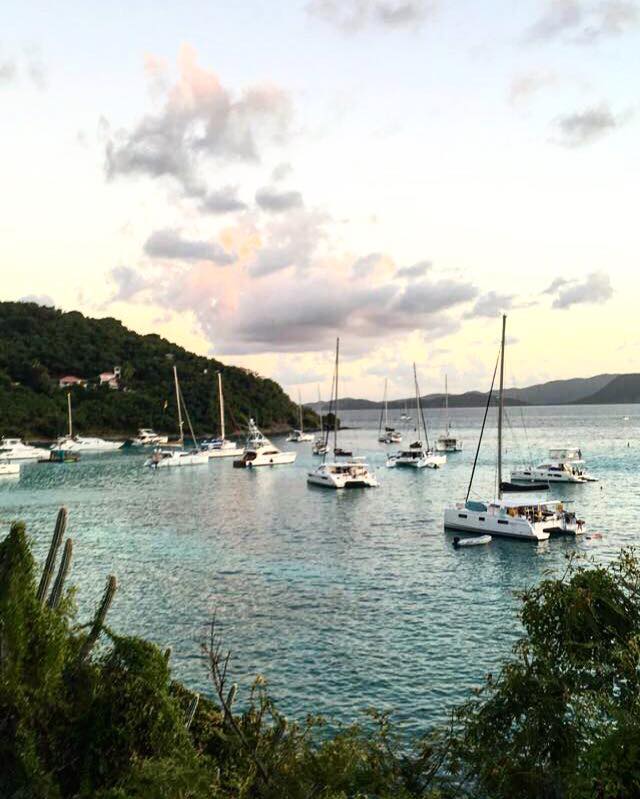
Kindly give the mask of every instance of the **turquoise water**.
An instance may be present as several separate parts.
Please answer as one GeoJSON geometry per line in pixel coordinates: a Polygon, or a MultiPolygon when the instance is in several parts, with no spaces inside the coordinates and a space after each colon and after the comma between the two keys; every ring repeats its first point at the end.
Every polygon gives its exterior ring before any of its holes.
{"type": "MultiPolygon", "coordinates": [[[[519,632],[513,593],[564,567],[566,554],[577,549],[599,560],[611,558],[621,546],[635,543],[640,499],[640,406],[525,408],[526,436],[519,410],[509,410],[513,431],[507,429],[505,462],[510,467],[526,460],[527,442],[537,462],[550,446],[567,443],[581,446],[589,467],[602,483],[556,489],[557,495],[574,500],[579,513],[602,538],[554,539],[539,545],[495,539],[488,547],[456,551],[442,528],[442,508],[450,501],[464,498],[482,413],[480,409],[451,411],[455,432],[465,440],[465,452],[450,456],[446,468],[417,472],[385,469],[385,448],[377,443],[377,412],[340,412],[344,423],[359,427],[343,433],[341,443],[369,456],[379,475],[380,489],[339,493],[306,486],[305,475],[313,461],[308,444],[298,446],[297,464],[270,469],[233,470],[230,458],[206,466],[154,472],[141,468],[144,456],[121,453],[83,457],[79,464],[24,466],[20,480],[0,479],[0,534],[4,535],[12,518],[26,519],[40,559],[44,558],[59,505],[67,504],[75,550],[72,579],[78,587],[80,612],[86,617],[101,595],[106,575],[116,573],[120,585],[108,621],[117,630],[148,637],[173,649],[172,663],[178,677],[197,689],[209,690],[199,644],[215,608],[226,643],[233,650],[233,677],[246,687],[257,673],[266,676],[281,707],[289,716],[303,717],[308,711],[321,712],[333,720],[352,720],[367,706],[391,709],[410,731],[420,731],[438,721],[508,653],[519,632]]],[[[493,426],[488,432],[477,472],[477,493],[492,492],[495,461],[493,426]]],[[[430,413],[430,427],[441,430],[440,413],[430,413]]]]}

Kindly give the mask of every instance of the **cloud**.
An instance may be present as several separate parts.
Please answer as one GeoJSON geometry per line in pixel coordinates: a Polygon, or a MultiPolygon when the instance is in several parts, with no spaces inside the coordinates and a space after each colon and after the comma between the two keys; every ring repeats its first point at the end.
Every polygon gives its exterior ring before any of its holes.
{"type": "Polygon", "coordinates": [[[255,277],[267,276],[290,267],[296,267],[298,271],[306,271],[320,243],[326,237],[325,226],[328,216],[318,211],[295,209],[284,216],[271,222],[266,229],[262,238],[262,245],[251,260],[248,267],[249,274],[255,277]]]}
{"type": "Polygon", "coordinates": [[[514,77],[509,88],[508,98],[511,105],[518,105],[528,100],[534,95],[539,93],[544,89],[554,85],[558,83],[558,77],[555,72],[548,70],[533,70],[514,77]]]}
{"type": "Polygon", "coordinates": [[[50,295],[46,294],[31,294],[20,297],[18,301],[26,303],[35,303],[39,305],[50,307],[54,307],[55,303],[53,299],[50,295]]]}
{"type": "Polygon", "coordinates": [[[552,304],[554,309],[565,309],[577,304],[591,303],[596,304],[603,304],[613,296],[613,290],[609,276],[603,272],[592,272],[583,280],[566,281],[558,285],[557,294],[552,304]]]}
{"type": "Polygon", "coordinates": [[[14,60],[7,59],[0,62],[0,84],[5,83],[10,83],[15,80],[17,73],[17,67],[14,60]]]}
{"type": "Polygon", "coordinates": [[[428,261],[421,261],[409,266],[398,269],[395,274],[396,278],[405,278],[411,280],[424,276],[431,267],[431,263],[428,261]]]}
{"type": "Polygon", "coordinates": [[[261,145],[270,141],[283,142],[288,135],[291,109],[289,95],[273,85],[260,85],[250,87],[237,96],[223,86],[216,74],[199,66],[195,52],[190,46],[182,46],[178,57],[179,75],[178,81],[166,89],[159,109],[154,113],[147,114],[129,130],[124,129],[109,135],[106,144],[106,173],[109,179],[137,174],[153,178],[174,178],[188,195],[205,196],[206,192],[201,172],[205,162],[259,162],[261,145]]]}
{"type": "Polygon", "coordinates": [[[594,3],[588,3],[583,0],[550,0],[543,15],[531,26],[527,33],[527,39],[531,41],[547,41],[566,35],[575,43],[588,44],[609,37],[620,36],[638,25],[640,16],[637,4],[631,0],[605,0],[594,3]]]}
{"type": "Polygon", "coordinates": [[[223,214],[245,210],[248,206],[238,198],[238,186],[227,185],[220,189],[208,192],[203,198],[199,206],[202,211],[214,214],[223,214]]]}
{"type": "Polygon", "coordinates": [[[480,317],[487,318],[493,318],[513,307],[515,297],[512,295],[498,293],[494,291],[490,291],[477,299],[473,307],[465,314],[465,318],[476,318],[480,317]]]}
{"type": "Polygon", "coordinates": [[[279,164],[274,168],[272,172],[271,179],[274,182],[278,182],[284,179],[290,175],[293,171],[293,167],[288,162],[284,162],[279,164]]]}
{"type": "Polygon", "coordinates": [[[255,198],[257,205],[263,210],[274,213],[278,213],[301,207],[303,206],[303,199],[301,193],[297,191],[281,191],[272,187],[264,187],[257,190],[255,198]]]}
{"type": "Polygon", "coordinates": [[[0,85],[12,83],[19,79],[21,75],[25,76],[39,89],[43,90],[46,86],[46,72],[40,49],[35,46],[24,47],[22,54],[13,58],[6,58],[0,61],[0,85]]]}
{"type": "Polygon", "coordinates": [[[430,0],[312,0],[306,5],[309,14],[334,26],[346,33],[354,33],[367,28],[377,28],[389,30],[398,29],[418,29],[433,11],[434,3],[430,0]]]}
{"type": "Polygon", "coordinates": [[[236,256],[228,252],[217,243],[203,240],[196,240],[183,238],[180,232],[174,229],[164,229],[152,232],[144,246],[145,253],[151,257],[158,258],[193,261],[206,261],[221,266],[228,265],[235,262],[236,256]]]}
{"type": "Polygon", "coordinates": [[[374,272],[377,266],[384,257],[381,253],[373,253],[359,258],[352,264],[351,273],[354,279],[363,278],[369,276],[374,272]]]}
{"type": "Polygon", "coordinates": [[[554,279],[551,283],[543,292],[543,294],[554,294],[562,287],[572,282],[564,278],[559,278],[554,279]]]}
{"type": "Polygon", "coordinates": [[[133,268],[128,266],[118,266],[111,270],[110,275],[110,279],[115,285],[115,291],[111,298],[113,302],[123,301],[125,302],[130,301],[137,297],[140,293],[149,287],[148,281],[140,272],[133,268]]]}
{"type": "Polygon", "coordinates": [[[557,118],[555,125],[560,136],[558,143],[568,147],[578,147],[593,142],[607,133],[615,130],[627,122],[630,115],[623,115],[615,116],[606,104],[603,104],[557,118]]]}

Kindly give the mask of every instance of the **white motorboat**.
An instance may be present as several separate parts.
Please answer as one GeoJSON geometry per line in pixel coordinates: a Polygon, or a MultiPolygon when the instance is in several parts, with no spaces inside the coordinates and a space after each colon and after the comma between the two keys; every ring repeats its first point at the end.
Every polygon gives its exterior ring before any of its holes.
{"type": "Polygon", "coordinates": [[[585,462],[582,458],[581,449],[567,446],[549,449],[549,460],[535,467],[527,466],[516,469],[511,472],[511,481],[515,483],[527,483],[543,481],[550,484],[559,482],[570,483],[578,483],[597,482],[597,478],[593,477],[586,471],[585,462]]]}
{"type": "Polygon", "coordinates": [[[249,419],[249,434],[244,452],[241,458],[233,462],[234,468],[252,468],[260,466],[269,466],[289,464],[295,462],[297,454],[295,451],[282,451],[271,442],[257,427],[254,420],[249,419]]]}
{"type": "Polygon", "coordinates": [[[385,444],[400,443],[402,439],[401,433],[389,425],[388,412],[387,387],[388,382],[385,378],[383,401],[383,406],[380,417],[378,435],[378,441],[385,444]]]}
{"type": "Polygon", "coordinates": [[[494,373],[488,397],[474,463],[465,501],[458,503],[444,510],[444,528],[451,531],[496,536],[537,542],[548,539],[552,533],[563,533],[578,534],[584,531],[584,522],[576,517],[575,513],[565,510],[563,504],[557,500],[538,499],[532,496],[503,498],[502,487],[502,434],[504,407],[504,373],[506,316],[503,316],[500,352],[500,382],[498,410],[497,483],[497,498],[492,501],[477,501],[469,499],[478,455],[482,441],[488,411],[493,394],[496,372],[494,373]]]}
{"type": "Polygon", "coordinates": [[[177,408],[179,433],[178,448],[156,448],[150,456],[144,461],[144,466],[155,469],[161,468],[178,467],[207,464],[209,460],[207,452],[200,450],[193,429],[179,384],[177,369],[174,364],[173,369],[177,408]],[[192,440],[197,443],[194,449],[184,450],[184,424],[182,413],[183,406],[186,415],[192,440]]]}
{"type": "Polygon", "coordinates": [[[79,453],[86,452],[96,453],[113,451],[118,450],[123,447],[124,442],[120,441],[108,441],[98,437],[87,437],[74,435],[73,430],[73,426],[71,402],[71,393],[67,392],[67,398],[68,420],[68,431],[67,435],[59,438],[50,448],[52,451],[71,452],[79,453]]]}
{"type": "Polygon", "coordinates": [[[339,337],[336,341],[336,352],[331,405],[333,409],[334,426],[333,433],[333,448],[334,458],[345,457],[345,460],[340,461],[326,462],[328,447],[328,434],[324,444],[323,462],[318,467],[307,473],[307,483],[333,489],[377,487],[378,483],[376,476],[363,457],[353,457],[352,452],[347,452],[338,447],[338,432],[339,428],[338,409],[339,357],[339,337]]]}
{"type": "Polygon", "coordinates": [[[420,395],[415,363],[413,365],[415,394],[416,398],[417,430],[418,439],[405,448],[387,458],[387,468],[403,467],[418,468],[430,468],[435,469],[446,465],[446,455],[438,454],[429,447],[428,435],[425,420],[420,401],[420,395]],[[422,437],[422,432],[424,432],[424,443],[422,437]]]}
{"type": "Polygon", "coordinates": [[[226,439],[224,400],[222,388],[222,382],[220,370],[217,374],[218,380],[218,399],[220,419],[220,437],[202,442],[201,447],[207,454],[209,458],[235,457],[243,454],[245,448],[233,441],[226,439]]]}
{"type": "Polygon", "coordinates": [[[140,428],[136,437],[131,440],[130,445],[137,447],[153,447],[169,443],[168,442],[168,436],[157,434],[152,428],[140,428]]]}
{"type": "Polygon", "coordinates": [[[299,428],[293,430],[287,438],[287,442],[295,443],[314,442],[314,437],[312,434],[304,432],[303,415],[303,408],[300,393],[299,391],[299,428]]]}
{"type": "Polygon", "coordinates": [[[445,375],[445,433],[438,438],[436,442],[436,451],[448,453],[453,453],[462,451],[463,447],[463,440],[451,434],[450,427],[448,393],[448,382],[447,375],[445,375]]]}
{"type": "Polygon", "coordinates": [[[7,461],[0,461],[0,477],[9,476],[15,476],[20,474],[20,465],[21,464],[7,461]]]}
{"type": "Polygon", "coordinates": [[[48,456],[46,449],[26,444],[19,438],[9,438],[3,437],[0,441],[0,461],[28,460],[37,459],[48,456]]]}
{"type": "Polygon", "coordinates": [[[350,461],[321,464],[318,468],[308,473],[307,479],[310,484],[320,485],[337,489],[361,487],[378,487],[378,482],[376,477],[362,458],[355,457],[350,461]]]}

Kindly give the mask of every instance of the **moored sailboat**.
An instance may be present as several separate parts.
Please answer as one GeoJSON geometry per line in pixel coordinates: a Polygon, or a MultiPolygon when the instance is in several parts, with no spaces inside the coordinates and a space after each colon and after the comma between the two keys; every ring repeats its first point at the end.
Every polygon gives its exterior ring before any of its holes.
{"type": "Polygon", "coordinates": [[[304,432],[303,413],[303,407],[300,392],[298,392],[299,420],[299,428],[292,431],[287,439],[288,442],[297,443],[311,442],[315,439],[312,434],[304,432]]]}
{"type": "Polygon", "coordinates": [[[504,499],[503,494],[502,471],[502,452],[504,393],[504,373],[506,316],[503,316],[499,360],[496,365],[486,406],[473,467],[465,501],[444,510],[444,529],[463,533],[484,534],[530,541],[542,541],[548,539],[552,533],[579,533],[583,531],[584,523],[576,518],[576,514],[565,510],[561,502],[529,497],[504,499]],[[469,499],[491,399],[499,362],[500,368],[498,415],[497,475],[497,497],[490,501],[477,501],[469,499]]]}
{"type": "Polygon", "coordinates": [[[67,435],[60,438],[49,448],[53,451],[70,452],[80,453],[85,452],[96,453],[114,451],[123,447],[124,442],[120,441],[107,441],[98,437],[89,437],[74,435],[73,430],[72,408],[71,403],[71,393],[67,392],[67,398],[68,420],[68,431],[67,435]]]}
{"type": "Polygon", "coordinates": [[[378,441],[385,444],[400,443],[402,439],[402,434],[389,425],[388,412],[387,387],[388,382],[385,378],[383,401],[383,407],[381,410],[378,433],[378,441]]]}
{"type": "Polygon", "coordinates": [[[201,446],[209,458],[218,458],[242,455],[244,450],[240,445],[233,441],[226,439],[225,419],[224,398],[223,394],[221,373],[219,370],[217,374],[219,415],[220,437],[202,442],[201,446]]]}
{"type": "Polygon", "coordinates": [[[462,451],[463,447],[463,440],[451,434],[450,427],[448,393],[448,382],[447,375],[445,375],[445,433],[438,438],[436,442],[436,450],[440,452],[452,453],[462,451]]]}

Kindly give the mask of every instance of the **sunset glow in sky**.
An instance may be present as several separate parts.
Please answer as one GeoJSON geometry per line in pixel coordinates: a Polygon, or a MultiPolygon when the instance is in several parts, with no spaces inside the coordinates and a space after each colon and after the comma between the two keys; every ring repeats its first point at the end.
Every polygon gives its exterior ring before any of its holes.
{"type": "Polygon", "coordinates": [[[56,4],[8,0],[0,33],[0,89],[3,204],[0,219],[1,299],[30,298],[93,316],[115,316],[138,332],[157,332],[195,351],[253,369],[282,383],[290,393],[313,401],[319,383],[328,394],[335,337],[340,334],[344,354],[342,395],[380,398],[385,377],[392,397],[411,393],[411,360],[417,360],[423,392],[441,391],[446,371],[452,392],[486,387],[498,343],[500,312],[509,313],[508,380],[519,385],[557,378],[640,369],[638,184],[640,6],[630,0],[525,0],[519,3],[460,0],[305,0],[298,2],[75,2],[56,4]]]}

